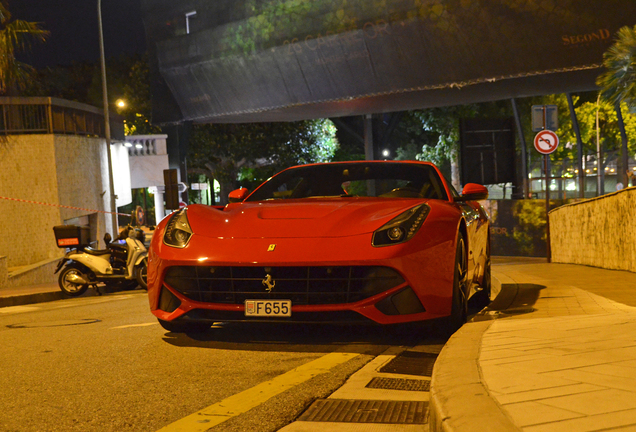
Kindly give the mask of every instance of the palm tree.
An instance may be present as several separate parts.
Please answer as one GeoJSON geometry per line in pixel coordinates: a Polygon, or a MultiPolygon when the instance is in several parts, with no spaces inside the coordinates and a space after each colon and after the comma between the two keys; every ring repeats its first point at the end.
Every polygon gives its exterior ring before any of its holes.
{"type": "Polygon", "coordinates": [[[16,52],[30,48],[30,42],[43,42],[50,33],[40,27],[38,23],[29,22],[21,20],[12,20],[11,16],[6,4],[6,0],[0,0],[0,94],[7,94],[23,88],[35,70],[32,67],[17,60],[15,57],[16,52]]]}
{"type": "Polygon", "coordinates": [[[616,42],[603,54],[603,64],[607,70],[598,77],[596,83],[601,88],[601,97],[613,103],[625,102],[628,106],[632,107],[636,106],[636,26],[633,28],[626,26],[618,30],[616,42]]]}

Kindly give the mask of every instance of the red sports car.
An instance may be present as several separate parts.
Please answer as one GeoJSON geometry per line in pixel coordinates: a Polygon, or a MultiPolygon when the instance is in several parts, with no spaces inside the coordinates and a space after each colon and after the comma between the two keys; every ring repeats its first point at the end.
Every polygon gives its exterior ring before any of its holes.
{"type": "Polygon", "coordinates": [[[165,329],[174,332],[201,331],[215,322],[307,322],[396,324],[441,318],[450,329],[457,329],[466,319],[468,300],[477,293],[488,298],[490,290],[489,224],[487,213],[477,201],[487,198],[487,188],[468,183],[460,196],[435,166],[427,162],[360,161],[302,165],[287,169],[270,178],[251,193],[242,188],[230,193],[230,203],[223,209],[194,204],[167,217],[157,227],[149,249],[148,290],[151,311],[165,329]]]}

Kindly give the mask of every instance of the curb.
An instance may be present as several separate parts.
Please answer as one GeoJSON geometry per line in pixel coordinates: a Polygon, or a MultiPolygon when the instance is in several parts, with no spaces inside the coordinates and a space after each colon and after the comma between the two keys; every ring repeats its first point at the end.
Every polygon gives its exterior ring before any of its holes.
{"type": "Polygon", "coordinates": [[[48,302],[68,298],[60,291],[58,292],[49,292],[29,294],[22,295],[18,295],[6,297],[0,297],[0,308],[4,307],[25,305],[37,303],[48,302]]]}
{"type": "MultiPolygon", "coordinates": [[[[483,383],[479,361],[479,355],[483,335],[495,321],[490,320],[465,324],[448,340],[435,363],[431,380],[429,414],[429,431],[434,432],[482,432],[486,426],[488,431],[499,432],[522,431],[504,412],[483,383]]],[[[493,276],[492,283],[495,290],[500,291],[504,285],[516,287],[516,282],[504,276],[493,276]]]]}
{"type": "MultiPolygon", "coordinates": [[[[29,286],[21,287],[25,289],[25,293],[19,293],[20,287],[12,288],[13,293],[3,295],[2,289],[0,289],[0,308],[50,302],[58,300],[64,300],[74,298],[63,293],[56,284],[49,290],[44,290],[40,289],[41,292],[34,292],[29,286]]],[[[108,294],[125,291],[105,287],[100,287],[101,294],[108,294]]],[[[97,295],[96,294],[93,289],[89,289],[88,291],[78,298],[88,297],[97,295]]]]}

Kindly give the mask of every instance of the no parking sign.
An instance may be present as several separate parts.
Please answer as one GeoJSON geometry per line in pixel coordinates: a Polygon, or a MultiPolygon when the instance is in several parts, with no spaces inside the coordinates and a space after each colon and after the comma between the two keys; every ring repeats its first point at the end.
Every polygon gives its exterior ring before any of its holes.
{"type": "Polygon", "coordinates": [[[557,135],[553,131],[549,130],[544,130],[536,134],[534,141],[534,146],[536,150],[540,153],[544,155],[548,155],[554,152],[557,148],[559,143],[559,139],[557,135]]]}

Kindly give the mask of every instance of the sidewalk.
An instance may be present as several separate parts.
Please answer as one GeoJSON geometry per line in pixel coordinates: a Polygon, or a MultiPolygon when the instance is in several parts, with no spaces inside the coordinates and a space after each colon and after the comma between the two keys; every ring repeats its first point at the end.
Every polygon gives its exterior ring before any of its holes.
{"type": "Polygon", "coordinates": [[[508,299],[512,308],[505,311],[492,310],[496,303],[461,329],[448,341],[437,360],[431,386],[430,431],[503,431],[520,430],[532,432],[567,431],[636,430],[636,306],[636,274],[575,265],[511,261],[493,264],[494,283],[501,284],[502,293],[513,293],[508,299]],[[536,298],[534,305],[525,300],[536,298]]]}

